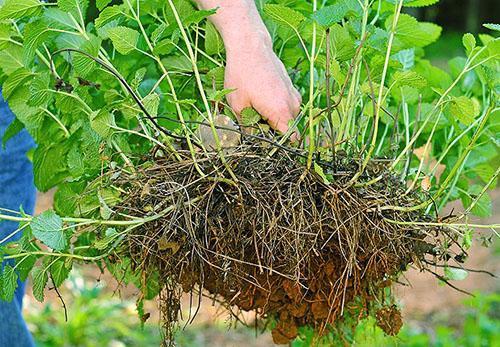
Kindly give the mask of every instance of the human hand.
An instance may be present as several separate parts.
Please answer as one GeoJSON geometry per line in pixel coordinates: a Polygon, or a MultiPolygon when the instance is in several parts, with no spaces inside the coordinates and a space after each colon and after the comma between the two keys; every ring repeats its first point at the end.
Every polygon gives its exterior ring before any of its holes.
{"type": "Polygon", "coordinates": [[[225,43],[227,61],[225,76],[225,88],[236,89],[227,96],[229,103],[238,116],[244,108],[252,107],[266,119],[272,128],[285,133],[288,129],[288,123],[300,112],[301,98],[300,93],[294,88],[283,64],[273,51],[271,38],[256,8],[253,0],[196,0],[204,9],[217,8],[217,13],[210,18],[221,34],[225,43]]]}
{"type": "Polygon", "coordinates": [[[249,43],[249,41],[243,42],[226,43],[227,51],[227,60],[225,76],[225,88],[236,89],[227,96],[229,104],[238,115],[244,108],[253,107],[269,123],[271,127],[281,132],[287,132],[289,121],[294,119],[300,110],[301,100],[300,94],[293,86],[283,64],[275,54],[272,49],[271,43],[264,39],[255,38],[255,42],[249,43]]]}

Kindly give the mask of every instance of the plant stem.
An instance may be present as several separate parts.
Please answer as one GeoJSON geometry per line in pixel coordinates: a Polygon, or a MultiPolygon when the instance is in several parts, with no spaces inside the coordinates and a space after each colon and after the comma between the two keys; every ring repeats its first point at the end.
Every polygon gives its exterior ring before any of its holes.
{"type": "MultiPolygon", "coordinates": [[[[314,65],[316,53],[316,37],[317,27],[315,22],[313,22],[312,27],[312,44],[310,58],[309,81],[310,85],[309,92],[309,102],[310,102],[308,123],[309,129],[309,147],[307,165],[307,169],[310,169],[312,164],[313,156],[315,149],[315,140],[314,117],[314,101],[313,103],[314,95],[314,65]]],[[[317,0],[313,0],[313,12],[317,11],[317,0]]]]}

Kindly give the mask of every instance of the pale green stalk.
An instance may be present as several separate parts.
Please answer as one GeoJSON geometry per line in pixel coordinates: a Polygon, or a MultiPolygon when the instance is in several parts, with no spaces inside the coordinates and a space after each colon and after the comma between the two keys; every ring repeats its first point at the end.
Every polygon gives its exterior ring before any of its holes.
{"type": "Polygon", "coordinates": [[[396,32],[396,29],[403,3],[403,0],[399,0],[396,6],[392,25],[391,30],[389,37],[385,60],[380,84],[376,108],[374,116],[373,133],[371,142],[368,148],[368,151],[358,172],[352,177],[348,183],[348,186],[352,185],[357,182],[358,178],[364,171],[375,149],[377,140],[379,120],[382,103],[385,80],[386,79],[388,70],[390,57],[393,43],[396,32]]]}
{"type": "MultiPolygon", "coordinates": [[[[314,58],[316,54],[316,38],[317,26],[315,22],[313,22],[312,39],[312,44],[310,58],[309,81],[310,85],[309,92],[309,99],[310,103],[309,112],[308,122],[309,134],[309,147],[307,163],[307,168],[310,169],[312,164],[313,155],[315,150],[315,140],[314,117],[314,62],[314,58]]],[[[317,0],[313,0],[313,12],[317,11],[317,0]]]]}

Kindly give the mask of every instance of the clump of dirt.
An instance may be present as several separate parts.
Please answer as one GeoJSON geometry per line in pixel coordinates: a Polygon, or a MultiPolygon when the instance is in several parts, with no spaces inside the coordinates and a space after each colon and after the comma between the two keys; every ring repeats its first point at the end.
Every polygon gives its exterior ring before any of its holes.
{"type": "MultiPolygon", "coordinates": [[[[313,171],[307,171],[297,158],[284,151],[269,157],[257,147],[242,147],[226,155],[226,164],[232,169],[237,182],[227,171],[217,155],[202,155],[194,161],[188,153],[182,153],[182,161],[166,158],[153,160],[128,177],[121,176],[114,182],[128,194],[121,209],[129,215],[145,216],[162,215],[129,234],[126,253],[145,274],[158,273],[163,290],[159,298],[168,340],[172,338],[172,332],[180,318],[180,297],[183,291],[201,294],[208,291],[214,298],[228,307],[246,311],[253,310],[260,318],[268,318],[276,324],[271,333],[276,344],[286,344],[297,336],[299,327],[314,327],[320,336],[341,321],[347,309],[360,318],[372,313],[384,299],[383,290],[411,263],[422,258],[435,247],[426,238],[437,230],[398,223],[402,221],[421,221],[427,219],[423,214],[382,207],[387,206],[412,206],[419,202],[418,197],[405,193],[406,187],[400,180],[386,172],[384,179],[373,185],[346,185],[357,170],[357,162],[338,158],[335,171],[323,164],[326,173],[332,175],[332,184],[313,171]]],[[[376,316],[378,324],[389,334],[396,334],[401,326],[401,317],[394,308],[379,310],[376,316]]],[[[366,181],[381,173],[377,167],[377,172],[367,170],[358,182],[366,181]]]]}
{"type": "Polygon", "coordinates": [[[401,328],[403,324],[403,322],[400,310],[394,305],[390,306],[381,308],[376,312],[376,321],[378,326],[388,335],[393,336],[397,335],[401,328]]]}

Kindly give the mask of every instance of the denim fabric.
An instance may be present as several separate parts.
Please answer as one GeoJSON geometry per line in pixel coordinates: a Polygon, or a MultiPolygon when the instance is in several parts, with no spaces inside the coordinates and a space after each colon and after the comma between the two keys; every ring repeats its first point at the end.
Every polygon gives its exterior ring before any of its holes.
{"type": "MultiPolygon", "coordinates": [[[[1,140],[6,129],[14,117],[0,94],[0,207],[18,211],[22,207],[26,213],[32,214],[34,209],[36,192],[33,181],[32,166],[25,153],[34,146],[34,142],[25,130],[15,136],[8,141],[5,150],[1,144],[1,140]]],[[[28,330],[22,316],[22,301],[25,289],[25,283],[18,282],[14,300],[10,302],[0,301],[0,346],[19,347],[30,347],[34,345],[31,335],[28,330]]],[[[18,225],[14,222],[0,221],[0,241],[17,229],[18,225]]],[[[18,239],[21,235],[17,233],[8,241],[18,239]]]]}

